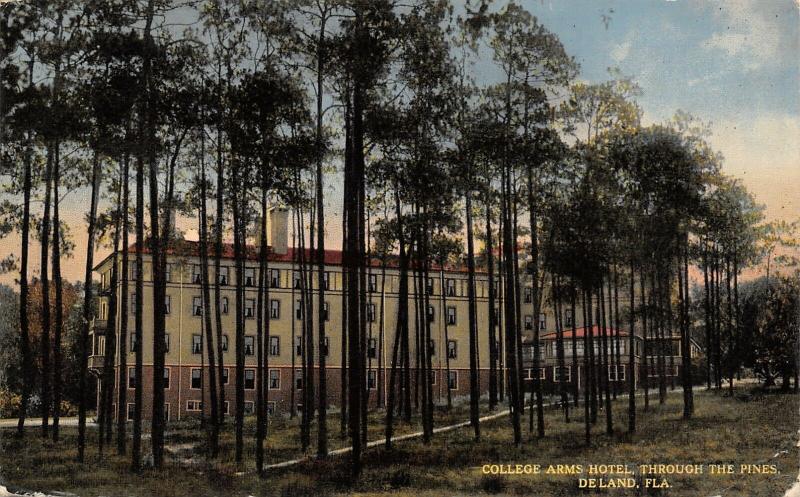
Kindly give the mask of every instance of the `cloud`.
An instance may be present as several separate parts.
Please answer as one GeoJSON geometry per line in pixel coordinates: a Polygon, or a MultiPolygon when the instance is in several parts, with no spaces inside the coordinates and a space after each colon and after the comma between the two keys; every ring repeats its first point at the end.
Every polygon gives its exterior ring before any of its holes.
{"type": "Polygon", "coordinates": [[[624,42],[615,46],[610,53],[612,59],[617,63],[624,61],[628,56],[630,52],[632,44],[632,40],[629,39],[624,42]]]}
{"type": "Polygon", "coordinates": [[[800,38],[798,34],[798,0],[788,0],[769,2],[758,0],[727,0],[723,2],[705,2],[704,7],[714,9],[714,15],[720,28],[700,43],[703,50],[720,52],[746,70],[753,71],[770,66],[781,66],[787,62],[796,64],[795,58],[800,46],[800,38]]]}

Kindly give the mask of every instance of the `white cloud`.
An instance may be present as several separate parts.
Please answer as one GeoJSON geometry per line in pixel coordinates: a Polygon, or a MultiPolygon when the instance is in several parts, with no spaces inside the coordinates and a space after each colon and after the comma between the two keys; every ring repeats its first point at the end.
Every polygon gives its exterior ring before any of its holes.
{"type": "Polygon", "coordinates": [[[632,41],[630,38],[622,43],[617,45],[611,50],[610,55],[613,60],[617,63],[620,63],[625,60],[628,56],[630,52],[632,45],[632,41]]]}

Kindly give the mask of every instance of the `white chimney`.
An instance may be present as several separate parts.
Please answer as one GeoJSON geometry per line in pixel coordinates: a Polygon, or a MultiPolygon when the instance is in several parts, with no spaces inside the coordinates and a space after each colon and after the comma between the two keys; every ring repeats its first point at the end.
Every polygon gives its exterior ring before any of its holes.
{"type": "Polygon", "coordinates": [[[274,207],[269,210],[268,224],[269,232],[269,242],[272,248],[273,253],[281,255],[287,254],[288,250],[288,226],[289,210],[285,207],[274,207]]]}

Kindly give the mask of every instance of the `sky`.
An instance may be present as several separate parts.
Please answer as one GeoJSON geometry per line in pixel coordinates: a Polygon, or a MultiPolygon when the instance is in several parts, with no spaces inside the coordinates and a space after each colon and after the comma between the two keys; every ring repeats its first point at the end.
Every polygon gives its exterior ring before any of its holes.
{"type": "MultiPolygon", "coordinates": [[[[680,108],[709,123],[713,133],[709,141],[725,158],[723,172],[739,179],[766,209],[767,220],[795,220],[800,216],[800,131],[800,0],[526,0],[520,2],[559,38],[580,65],[579,79],[599,83],[609,78],[608,68],[615,67],[638,82],[643,92],[639,99],[646,125],[666,121],[680,108]]],[[[62,218],[68,225],[76,245],[74,256],[62,263],[63,276],[71,281],[83,279],[86,239],[85,215],[89,204],[88,191],[82,190],[69,194],[62,203],[62,218]]],[[[340,243],[341,218],[338,213],[341,200],[336,188],[329,184],[327,232],[333,247],[340,243]]],[[[0,240],[0,258],[19,253],[20,238],[14,235],[0,240]]],[[[493,81],[498,77],[490,63],[484,61],[475,65],[477,81],[493,81]]],[[[34,276],[38,274],[39,247],[33,243],[31,247],[31,263],[34,276]]],[[[192,238],[195,221],[183,220],[179,224],[192,238]]],[[[0,275],[0,283],[13,284],[15,274],[0,275]]],[[[95,263],[108,254],[108,248],[102,248],[95,254],[95,263]]],[[[503,5],[503,0],[494,0],[494,6],[503,5]]]]}

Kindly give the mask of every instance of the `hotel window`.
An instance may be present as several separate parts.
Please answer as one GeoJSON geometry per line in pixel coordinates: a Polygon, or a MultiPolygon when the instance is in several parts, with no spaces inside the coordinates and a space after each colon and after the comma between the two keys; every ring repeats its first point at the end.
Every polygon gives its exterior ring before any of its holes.
{"type": "Polygon", "coordinates": [[[167,263],[165,266],[164,281],[167,282],[171,282],[172,278],[172,264],[167,263]]]}
{"type": "Polygon", "coordinates": [[[268,416],[275,414],[276,406],[276,402],[274,401],[268,401],[266,404],[266,412],[268,416]]]}
{"type": "Polygon", "coordinates": [[[163,388],[165,389],[169,389],[170,387],[170,370],[169,368],[165,368],[163,374],[163,388]]]}
{"type": "Polygon", "coordinates": [[[373,370],[369,370],[368,372],[367,383],[368,389],[372,390],[377,388],[377,371],[373,370]]]}
{"type": "Polygon", "coordinates": [[[253,268],[245,268],[244,279],[244,285],[250,287],[256,286],[255,285],[255,269],[253,268]]]}
{"type": "Polygon", "coordinates": [[[106,301],[104,300],[100,302],[100,319],[103,320],[107,319],[107,311],[108,307],[106,301]]]}
{"type": "Polygon", "coordinates": [[[301,288],[301,273],[297,270],[293,270],[292,275],[293,273],[293,286],[296,290],[301,288]]]}
{"type": "Polygon", "coordinates": [[[323,313],[324,319],[325,321],[329,321],[329,304],[328,302],[324,302],[323,305],[323,313]]]}
{"type": "Polygon", "coordinates": [[[225,416],[230,414],[229,403],[228,401],[224,401],[224,405],[223,407],[225,416]]]}
{"type": "Polygon", "coordinates": [[[228,335],[223,333],[222,338],[222,348],[223,352],[227,352],[229,348],[229,342],[228,335]]]}
{"type": "Polygon", "coordinates": [[[375,320],[375,304],[370,302],[367,306],[367,321],[370,322],[374,322],[375,320]]]}
{"type": "Polygon", "coordinates": [[[533,378],[533,369],[531,368],[527,368],[524,370],[525,374],[524,378],[527,382],[527,380],[532,380],[533,378]]]}
{"type": "Polygon", "coordinates": [[[244,415],[248,416],[254,414],[254,402],[250,401],[245,401],[244,404],[244,415]]]}
{"type": "Polygon", "coordinates": [[[321,352],[326,358],[329,354],[329,339],[328,337],[324,337],[324,339],[323,343],[321,347],[321,352]]]}
{"type": "Polygon", "coordinates": [[[228,314],[229,312],[229,301],[228,297],[222,297],[221,300],[221,310],[222,314],[228,314]]]}
{"type": "Polygon", "coordinates": [[[500,317],[501,317],[500,310],[499,308],[495,308],[494,311],[494,321],[493,323],[494,327],[499,327],[500,317]]]}
{"type": "Polygon", "coordinates": [[[546,330],[546,316],[544,313],[540,313],[539,318],[539,329],[542,330],[546,330]]]}
{"type": "Polygon", "coordinates": [[[428,278],[426,284],[426,291],[427,295],[433,295],[434,293],[434,279],[432,278],[428,278]]]}
{"type": "Polygon", "coordinates": [[[280,370],[276,369],[270,369],[268,375],[269,373],[269,389],[274,390],[280,389],[280,370]]]}
{"type": "Polygon", "coordinates": [[[192,337],[192,349],[191,349],[193,354],[201,354],[202,352],[202,336],[198,334],[193,334],[192,337]]]}
{"type": "Polygon", "coordinates": [[[249,319],[254,318],[256,301],[255,299],[246,299],[245,302],[245,318],[249,319]]]}
{"type": "Polygon", "coordinates": [[[138,274],[138,267],[136,261],[131,261],[130,264],[129,279],[134,280],[137,278],[138,274]]]}
{"type": "Polygon", "coordinates": [[[269,356],[280,356],[280,336],[269,336],[269,356]]]}
{"type": "Polygon", "coordinates": [[[130,300],[131,310],[130,309],[131,314],[135,314],[136,310],[137,295],[136,292],[131,292],[130,296],[130,300]]]}
{"type": "Polygon", "coordinates": [[[436,354],[436,344],[435,340],[431,339],[430,341],[429,339],[429,355],[433,358],[436,354]]]}
{"type": "Polygon", "coordinates": [[[446,282],[447,296],[454,296],[456,295],[455,286],[455,280],[451,279],[447,279],[446,282]]]}
{"type": "Polygon", "coordinates": [[[107,273],[105,272],[101,274],[101,288],[103,289],[107,288],[107,273]]]}
{"type": "Polygon", "coordinates": [[[245,336],[244,339],[244,355],[249,356],[255,355],[254,354],[254,341],[255,337],[253,336],[245,336]]]}
{"type": "Polygon", "coordinates": [[[436,385],[436,383],[437,375],[435,370],[430,370],[429,373],[430,375],[431,385],[436,385]]]}
{"type": "Polygon", "coordinates": [[[244,374],[244,388],[247,390],[255,390],[255,369],[245,369],[244,374]]]}
{"type": "Polygon", "coordinates": [[[369,339],[368,340],[368,358],[373,359],[377,358],[377,341],[375,338],[371,338],[369,339]]]}
{"type": "Polygon", "coordinates": [[[295,355],[298,356],[302,356],[303,354],[303,348],[302,337],[300,336],[296,336],[295,339],[294,345],[295,351],[295,355]]]}
{"type": "Polygon", "coordinates": [[[201,297],[197,296],[195,296],[194,298],[193,296],[192,307],[192,314],[195,316],[201,316],[203,308],[202,301],[201,297]]]}
{"type": "Polygon", "coordinates": [[[326,290],[330,290],[330,272],[325,272],[323,273],[323,277],[324,289],[326,290]]]}
{"type": "Polygon", "coordinates": [[[450,390],[454,390],[458,389],[458,372],[456,371],[449,371],[448,378],[448,387],[450,390]]]}
{"type": "Polygon", "coordinates": [[[369,274],[368,277],[368,291],[372,293],[376,292],[377,290],[377,275],[373,274],[369,274]]]}
{"type": "Polygon", "coordinates": [[[187,400],[187,406],[186,408],[187,412],[197,412],[202,411],[203,407],[202,401],[196,400],[187,400]]]}
{"type": "Polygon", "coordinates": [[[128,421],[132,421],[134,419],[135,415],[135,403],[128,403],[127,406],[127,419],[128,421]]]}
{"type": "Polygon", "coordinates": [[[542,368],[537,368],[538,373],[540,381],[541,380],[545,380],[546,378],[546,371],[544,367],[540,367],[542,368]]]}
{"type": "Polygon", "coordinates": [[[169,333],[165,333],[164,338],[164,344],[165,350],[164,348],[165,353],[168,353],[170,349],[170,335],[169,333]]]}
{"type": "Polygon", "coordinates": [[[138,344],[137,339],[137,335],[134,333],[130,335],[130,351],[131,353],[136,352],[138,344]]]}
{"type": "Polygon", "coordinates": [[[201,276],[201,266],[198,264],[194,264],[192,267],[192,280],[191,280],[193,284],[200,284],[202,279],[201,276]]]}
{"type": "Polygon", "coordinates": [[[229,284],[229,268],[227,267],[220,267],[218,279],[218,281],[221,286],[225,286],[229,284]]]}
{"type": "Polygon", "coordinates": [[[447,324],[450,325],[455,325],[456,323],[456,308],[454,307],[448,307],[447,310],[447,324]]]}
{"type": "Polygon", "coordinates": [[[570,366],[561,367],[553,366],[553,381],[557,383],[562,382],[569,382],[571,378],[571,370],[570,366]]]}
{"type": "Polygon", "coordinates": [[[524,329],[527,330],[532,330],[533,328],[532,316],[530,315],[525,315],[524,318],[524,329]]]}
{"type": "Polygon", "coordinates": [[[455,340],[448,340],[447,344],[447,348],[448,358],[453,359],[457,358],[457,341],[455,340]]]}
{"type": "Polygon", "coordinates": [[[532,288],[530,287],[525,287],[523,290],[523,295],[524,303],[532,303],[532,288]]]}
{"type": "Polygon", "coordinates": [[[164,301],[165,314],[170,314],[171,312],[171,296],[169,295],[165,295],[165,303],[164,301]]]}
{"type": "Polygon", "coordinates": [[[270,284],[271,288],[280,288],[280,270],[278,269],[271,269],[270,272],[270,284]]]}
{"type": "Polygon", "coordinates": [[[191,371],[191,376],[190,389],[200,389],[202,384],[202,374],[201,369],[192,368],[191,371]]]}
{"type": "Polygon", "coordinates": [[[274,299],[270,300],[270,319],[279,319],[280,317],[280,300],[279,300],[274,299]]]}
{"type": "Polygon", "coordinates": [[[608,365],[609,379],[611,381],[625,381],[625,365],[608,365]]]}
{"type": "Polygon", "coordinates": [[[435,311],[434,306],[430,305],[429,305],[427,309],[427,317],[429,322],[433,323],[435,319],[435,311]]]}
{"type": "Polygon", "coordinates": [[[567,327],[572,327],[573,325],[573,318],[572,311],[571,309],[567,309],[565,310],[564,321],[564,326],[567,327]]]}
{"type": "Polygon", "coordinates": [[[229,369],[227,368],[223,368],[222,373],[222,384],[226,386],[229,382],[229,369]]]}
{"type": "Polygon", "coordinates": [[[302,369],[296,369],[295,372],[295,389],[298,390],[302,390],[303,386],[303,380],[302,369]]]}
{"type": "Polygon", "coordinates": [[[303,305],[301,300],[296,300],[295,305],[295,316],[297,320],[301,320],[303,317],[303,305]]]}
{"type": "Polygon", "coordinates": [[[132,389],[136,388],[136,369],[132,367],[131,367],[129,368],[128,369],[128,389],[132,389]]]}

